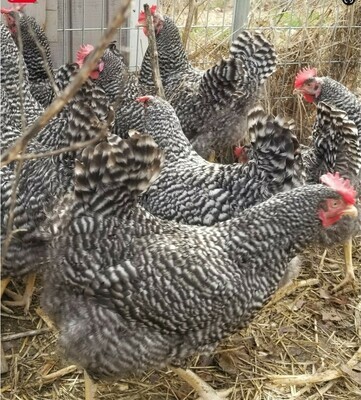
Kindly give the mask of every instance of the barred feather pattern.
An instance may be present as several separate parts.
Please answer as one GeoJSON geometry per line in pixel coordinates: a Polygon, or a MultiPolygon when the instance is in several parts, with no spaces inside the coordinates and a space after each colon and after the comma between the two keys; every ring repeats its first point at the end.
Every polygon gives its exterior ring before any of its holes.
{"type": "MultiPolygon", "coordinates": [[[[14,214],[13,233],[11,241],[2,270],[2,277],[9,276],[13,277],[23,275],[41,268],[47,261],[44,245],[48,237],[48,232],[42,228],[46,219],[52,212],[59,199],[63,197],[73,189],[73,175],[75,158],[80,154],[80,150],[76,150],[62,153],[55,156],[25,161],[22,168],[18,187],[14,214]]],[[[107,101],[104,91],[88,80],[69,104],[61,117],[54,118],[39,134],[39,140],[31,142],[26,151],[38,153],[65,147],[97,137],[105,131],[109,133],[114,116],[114,112],[107,101]]],[[[12,184],[14,177],[14,165],[10,164],[2,172],[1,197],[1,234],[2,246],[6,233],[6,229],[11,198],[12,184]]]]}
{"type": "Polygon", "coordinates": [[[115,112],[115,117],[113,133],[123,138],[128,138],[128,131],[135,130],[144,131],[144,107],[135,99],[143,94],[139,84],[137,75],[129,71],[120,52],[113,41],[105,51],[102,60],[104,63],[104,68],[96,82],[105,92],[109,100],[113,105],[115,112]]]}
{"type": "MultiPolygon", "coordinates": [[[[258,32],[254,33],[242,32],[232,44],[228,58],[222,60],[217,64],[206,71],[201,71],[192,67],[188,60],[181,41],[178,29],[172,20],[165,15],[163,26],[156,38],[159,56],[160,72],[167,99],[175,109],[182,126],[185,135],[190,139],[193,146],[198,153],[206,158],[211,148],[223,147],[236,144],[245,136],[247,129],[247,113],[254,104],[259,94],[259,90],[262,84],[276,69],[276,54],[272,45],[258,32]]],[[[140,81],[142,85],[152,87],[152,77],[149,50],[146,51],[140,73],[140,81]]]]}
{"type": "Polygon", "coordinates": [[[142,198],[142,203],[149,212],[162,218],[183,222],[188,224],[207,225],[212,225],[220,221],[224,221],[237,215],[243,210],[267,199],[278,192],[287,190],[301,184],[298,180],[294,180],[294,162],[295,152],[298,148],[297,139],[287,124],[280,119],[273,120],[265,114],[263,110],[258,107],[251,112],[249,116],[250,132],[252,137],[253,157],[248,163],[243,165],[239,164],[225,165],[207,162],[193,150],[188,140],[182,132],[182,128],[173,108],[165,101],[158,98],[150,98],[145,105],[145,123],[146,133],[152,136],[159,146],[165,151],[166,157],[165,164],[158,179],[147,191],[142,198]]]}
{"type": "MultiPolygon", "coordinates": [[[[76,183],[82,194],[70,197],[62,212],[57,212],[58,220],[53,226],[53,236],[49,252],[51,268],[46,269],[41,303],[45,311],[54,319],[60,330],[59,344],[64,357],[84,368],[94,378],[122,378],[154,368],[161,368],[169,364],[183,365],[194,352],[211,352],[222,339],[239,329],[245,327],[278,287],[291,258],[310,244],[319,243],[331,245],[348,237],[353,224],[349,217],[344,218],[332,227],[323,229],[317,215],[320,207],[327,198],[340,198],[333,190],[322,185],[306,186],[276,195],[270,199],[245,211],[237,218],[209,227],[188,226],[161,220],[148,213],[137,204],[125,203],[124,212],[118,212],[118,199],[125,199],[124,192],[137,194],[139,181],[144,188],[144,176],[153,177],[148,171],[154,160],[160,160],[152,144],[142,145],[137,156],[131,138],[120,152],[119,161],[127,166],[123,169],[111,158],[112,151],[107,144],[85,152],[76,183]],[[106,204],[112,210],[112,203],[100,196],[91,207],[92,198],[88,191],[106,195],[110,192],[115,202],[116,215],[105,211],[106,204]],[[125,171],[131,174],[127,180],[125,171]]],[[[159,165],[156,161],[154,172],[157,176],[159,165]]]]}
{"type": "Polygon", "coordinates": [[[357,127],[345,111],[342,111],[324,102],[318,102],[316,120],[313,129],[313,142],[310,148],[306,149],[303,154],[303,158],[308,182],[318,183],[320,176],[327,172],[338,172],[344,177],[353,180],[359,179],[361,168],[361,145],[359,140],[357,127]]]}
{"type": "Polygon", "coordinates": [[[1,87],[9,100],[12,113],[5,117],[8,125],[13,125],[16,129],[21,129],[22,124],[21,123],[21,100],[19,91],[22,90],[24,115],[26,124],[31,124],[40,114],[43,110],[37,101],[31,96],[29,81],[29,74],[23,58],[19,53],[17,46],[12,38],[8,29],[3,23],[0,23],[1,34],[0,49],[0,54],[1,60],[0,67],[1,87]],[[23,81],[21,88],[19,86],[20,68],[22,69],[23,81]]]}
{"type": "Polygon", "coordinates": [[[18,15],[20,26],[13,35],[15,41],[17,41],[19,33],[20,32],[22,43],[23,41],[23,56],[29,72],[29,77],[31,92],[35,99],[44,107],[48,106],[53,95],[53,90],[51,86],[48,74],[45,68],[46,64],[51,75],[54,75],[51,51],[48,39],[44,31],[34,18],[25,14],[23,11],[13,11],[9,14],[15,17],[16,12],[18,15]],[[40,45],[45,55],[45,61],[44,59],[37,45],[40,45]]]}
{"type": "Polygon", "coordinates": [[[320,77],[321,85],[321,91],[317,101],[325,103],[338,109],[346,112],[349,119],[354,122],[358,130],[359,141],[361,142],[361,101],[347,88],[339,82],[336,81],[329,77],[320,77]]]}

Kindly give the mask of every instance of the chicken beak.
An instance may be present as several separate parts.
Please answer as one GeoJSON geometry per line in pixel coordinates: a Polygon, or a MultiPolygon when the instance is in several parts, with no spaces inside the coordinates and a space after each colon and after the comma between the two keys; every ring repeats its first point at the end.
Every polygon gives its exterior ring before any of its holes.
{"type": "Polygon", "coordinates": [[[348,205],[343,211],[341,215],[344,216],[350,216],[354,218],[356,218],[358,216],[358,212],[357,208],[353,205],[348,205]]]}
{"type": "Polygon", "coordinates": [[[296,89],[293,90],[293,94],[296,95],[300,93],[299,89],[294,88],[296,89]]]}

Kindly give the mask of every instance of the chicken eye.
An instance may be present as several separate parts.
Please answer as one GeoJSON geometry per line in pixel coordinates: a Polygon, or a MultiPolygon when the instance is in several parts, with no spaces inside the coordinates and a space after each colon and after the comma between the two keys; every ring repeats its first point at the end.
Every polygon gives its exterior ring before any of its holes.
{"type": "Polygon", "coordinates": [[[336,208],[339,207],[340,203],[340,200],[332,200],[330,205],[332,208],[336,208]]]}

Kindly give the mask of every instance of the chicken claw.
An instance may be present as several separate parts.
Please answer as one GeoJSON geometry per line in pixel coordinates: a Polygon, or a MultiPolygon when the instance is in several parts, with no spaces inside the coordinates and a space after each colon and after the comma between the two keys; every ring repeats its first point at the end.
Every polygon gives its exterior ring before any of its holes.
{"type": "Polygon", "coordinates": [[[24,306],[24,313],[28,313],[30,306],[35,283],[36,275],[37,274],[33,273],[28,276],[24,293],[22,296],[20,296],[13,292],[7,289],[5,291],[6,294],[14,300],[8,301],[3,301],[4,305],[13,306],[24,306]]]}

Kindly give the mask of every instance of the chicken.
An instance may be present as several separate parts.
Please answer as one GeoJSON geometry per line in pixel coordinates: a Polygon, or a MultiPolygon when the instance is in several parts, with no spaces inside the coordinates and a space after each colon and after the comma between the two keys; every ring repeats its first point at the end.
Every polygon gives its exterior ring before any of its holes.
{"type": "Polygon", "coordinates": [[[41,113],[43,109],[30,93],[29,74],[23,58],[19,53],[18,49],[13,40],[9,31],[3,23],[0,23],[0,55],[1,59],[0,66],[0,77],[1,81],[2,97],[7,103],[7,112],[1,115],[5,118],[1,120],[1,124],[11,125],[20,130],[22,126],[22,118],[24,118],[25,125],[31,124],[41,113]],[[20,97],[19,82],[20,75],[22,78],[21,96],[20,97]]]}
{"type": "Polygon", "coordinates": [[[361,142],[361,101],[347,88],[345,86],[329,77],[318,77],[316,68],[304,68],[306,69],[300,70],[295,79],[295,91],[300,92],[306,101],[312,103],[317,103],[321,101],[340,110],[345,111],[349,119],[354,122],[358,130],[359,139],[361,142]]]}
{"type": "MultiPolygon", "coordinates": [[[[319,100],[317,106],[317,115],[313,130],[313,142],[310,148],[306,150],[302,153],[306,176],[306,180],[310,183],[317,183],[322,175],[327,172],[338,172],[342,176],[350,179],[359,195],[361,194],[361,143],[359,142],[358,131],[355,124],[344,111],[339,110],[319,100]]],[[[342,288],[347,284],[355,281],[354,270],[352,260],[352,240],[351,238],[344,244],[345,266],[345,278],[333,290],[338,290],[342,288]]],[[[361,228],[361,219],[353,232],[353,237],[361,228]]]]}
{"type": "Polygon", "coordinates": [[[312,144],[310,148],[304,150],[302,153],[306,176],[307,181],[311,183],[318,183],[320,176],[328,172],[338,172],[344,177],[349,179],[357,186],[358,177],[360,173],[361,165],[361,144],[359,141],[357,128],[355,124],[346,113],[320,100],[317,104],[317,113],[312,135],[312,144]]]}
{"type": "MultiPolygon", "coordinates": [[[[113,105],[115,110],[115,119],[113,133],[123,138],[127,138],[130,130],[135,130],[144,131],[144,107],[135,100],[144,92],[139,85],[138,78],[135,73],[131,73],[128,69],[121,54],[113,41],[105,51],[101,59],[103,65],[97,77],[97,83],[105,92],[109,100],[113,105]]],[[[85,58],[93,51],[94,47],[89,44],[83,46],[77,55],[77,62],[82,63],[85,58]]]]}
{"type": "Polygon", "coordinates": [[[279,118],[273,119],[267,116],[259,106],[252,110],[248,119],[252,144],[255,154],[254,159],[245,165],[237,164],[226,165],[207,162],[195,152],[183,132],[179,121],[172,106],[164,100],[150,96],[145,96],[138,99],[145,104],[145,133],[151,135],[159,146],[165,151],[166,157],[165,164],[159,177],[143,196],[143,204],[151,213],[160,217],[190,224],[205,225],[212,225],[217,222],[224,221],[239,214],[243,210],[267,199],[276,193],[301,185],[304,182],[295,176],[298,147],[298,142],[288,123],[279,118]]]}
{"type": "Polygon", "coordinates": [[[48,39],[44,31],[33,17],[26,15],[23,10],[26,4],[18,5],[8,9],[1,7],[1,12],[4,16],[8,27],[16,43],[19,41],[19,31],[21,39],[23,51],[22,52],[25,62],[29,72],[29,79],[31,92],[35,99],[44,107],[48,106],[51,102],[54,94],[50,79],[54,75],[51,51],[48,39]]]}
{"type": "Polygon", "coordinates": [[[355,193],[349,182],[329,174],[322,178],[323,184],[306,186],[275,195],[270,199],[241,213],[239,217],[208,227],[183,225],[158,219],[137,205],[137,196],[155,180],[160,171],[162,156],[151,137],[134,134],[129,140],[122,140],[117,137],[84,150],[75,168],[74,193],[60,204],[61,213],[55,210],[51,224],[52,238],[48,248],[51,266],[45,272],[42,307],[54,319],[60,330],[59,344],[64,356],[84,368],[93,379],[122,378],[154,368],[171,367],[197,390],[203,399],[219,399],[215,391],[188,370],[180,369],[194,353],[211,353],[221,340],[248,324],[275,291],[291,258],[311,244],[332,245],[349,237],[356,219],[355,193]]]}
{"type": "MultiPolygon", "coordinates": [[[[261,86],[276,69],[276,54],[274,48],[264,37],[261,33],[244,31],[234,40],[231,46],[229,57],[220,61],[216,65],[205,71],[198,70],[191,66],[183,47],[178,29],[173,21],[167,16],[163,16],[155,5],[151,9],[155,30],[160,72],[166,98],[174,107],[184,132],[198,153],[207,158],[211,149],[235,145],[247,134],[246,117],[249,110],[253,107],[258,96],[261,86]]],[[[153,87],[153,83],[149,47],[142,62],[139,80],[142,87],[153,87]]],[[[146,19],[143,11],[138,18],[139,25],[144,25],[146,19]]],[[[145,35],[148,30],[144,27],[145,35]]]]}
{"type": "MultiPolygon", "coordinates": [[[[2,292],[4,291],[9,278],[32,274],[23,297],[18,296],[8,291],[9,295],[14,298],[16,302],[6,302],[4,304],[23,305],[27,311],[30,304],[34,281],[34,272],[38,271],[46,262],[46,258],[40,256],[39,251],[44,241],[39,232],[40,228],[53,208],[58,198],[62,197],[72,188],[74,159],[80,150],[72,150],[51,157],[39,158],[25,161],[22,167],[17,190],[16,203],[10,241],[7,245],[6,241],[13,182],[16,174],[13,163],[2,169],[1,196],[1,235],[3,264],[2,269],[2,292]]],[[[39,134],[39,138],[28,145],[27,152],[42,153],[70,146],[99,136],[113,119],[113,113],[107,102],[105,94],[95,84],[88,80],[64,109],[61,114],[52,120],[39,134]]],[[[75,75],[79,67],[75,64],[68,66],[68,71],[75,75]]]]}

